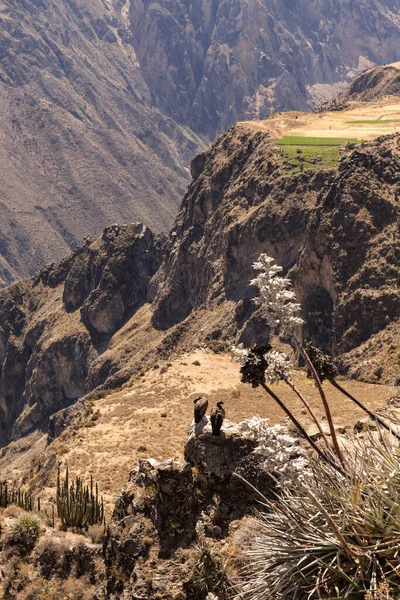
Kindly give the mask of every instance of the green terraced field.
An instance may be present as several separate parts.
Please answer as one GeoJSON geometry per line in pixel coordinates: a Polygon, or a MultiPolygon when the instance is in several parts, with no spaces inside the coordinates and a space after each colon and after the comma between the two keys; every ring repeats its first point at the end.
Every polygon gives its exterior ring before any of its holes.
{"type": "Polygon", "coordinates": [[[289,170],[298,171],[309,169],[331,169],[336,168],[340,157],[339,150],[340,147],[350,143],[355,144],[361,143],[361,141],[354,138],[323,138],[296,136],[284,136],[275,144],[283,150],[282,164],[289,170]]]}
{"type": "Polygon", "coordinates": [[[357,124],[374,125],[400,123],[400,119],[391,119],[385,120],[381,119],[375,120],[371,120],[365,119],[367,120],[358,120],[346,121],[345,123],[350,125],[357,124]]]}

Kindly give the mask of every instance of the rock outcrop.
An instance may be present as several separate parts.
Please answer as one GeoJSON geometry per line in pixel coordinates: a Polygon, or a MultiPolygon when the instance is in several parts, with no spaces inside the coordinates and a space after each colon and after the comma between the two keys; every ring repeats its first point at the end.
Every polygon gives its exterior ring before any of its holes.
{"type": "MultiPolygon", "coordinates": [[[[0,347],[1,371],[0,375],[1,425],[3,436],[10,435],[12,426],[15,435],[24,434],[55,412],[75,402],[89,391],[88,382],[93,375],[93,368],[112,336],[146,301],[149,282],[159,266],[161,258],[161,240],[157,238],[142,223],[118,227],[113,226],[105,230],[101,238],[87,241],[70,257],[58,265],[50,266],[33,279],[15,284],[1,292],[1,314],[0,347]]],[[[104,381],[113,371],[112,366],[106,358],[95,372],[97,382],[104,381]]]]}
{"type": "Polygon", "coordinates": [[[117,499],[114,512],[107,531],[104,547],[107,583],[97,599],[107,598],[112,599],[125,595],[140,600],[176,600],[180,599],[203,600],[211,590],[222,600],[230,598],[223,571],[218,572],[225,547],[231,534],[236,530],[239,520],[253,511],[257,504],[255,493],[241,480],[235,477],[234,473],[244,476],[267,497],[274,488],[273,481],[263,468],[260,459],[254,452],[258,441],[245,438],[239,425],[224,423],[223,434],[218,440],[210,434],[209,425],[205,420],[201,427],[191,427],[185,449],[186,462],[171,460],[162,463],[152,460],[141,460],[137,468],[131,472],[129,481],[117,499]],[[209,556],[207,581],[201,586],[196,578],[197,561],[202,553],[209,556]],[[207,590],[207,585],[215,586],[207,590]]]}
{"type": "Polygon", "coordinates": [[[378,101],[385,96],[400,96],[400,62],[393,64],[385,65],[381,67],[367,70],[359,77],[344,91],[338,95],[330,102],[323,105],[322,110],[342,110],[348,103],[353,101],[364,102],[371,102],[378,101]]]}
{"type": "Polygon", "coordinates": [[[306,323],[305,333],[321,346],[336,355],[350,351],[399,318],[398,284],[400,280],[399,263],[399,191],[400,146],[398,135],[364,143],[356,149],[344,151],[337,171],[312,171],[289,175],[281,170],[279,158],[269,142],[268,134],[238,123],[222,138],[204,159],[203,169],[190,188],[170,236],[171,250],[154,279],[155,293],[153,321],[157,327],[170,327],[185,318],[196,308],[217,306],[221,302],[234,301],[240,340],[247,343],[256,341],[255,308],[250,299],[256,292],[247,285],[252,277],[252,264],[263,251],[274,257],[295,282],[306,323]]]}

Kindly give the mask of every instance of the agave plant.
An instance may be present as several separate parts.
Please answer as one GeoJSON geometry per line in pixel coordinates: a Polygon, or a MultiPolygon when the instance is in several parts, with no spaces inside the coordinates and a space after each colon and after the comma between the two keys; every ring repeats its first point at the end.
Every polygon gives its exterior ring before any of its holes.
{"type": "Polygon", "coordinates": [[[286,489],[275,503],[270,503],[269,511],[259,516],[258,534],[243,553],[244,569],[240,574],[239,597],[248,600],[259,600],[267,598],[295,598],[299,600],[317,598],[363,598],[366,592],[374,594],[382,585],[396,597],[400,589],[400,450],[394,437],[380,430],[352,443],[345,452],[346,474],[342,474],[325,461],[311,462],[312,476],[307,479],[307,484],[286,489]]]}

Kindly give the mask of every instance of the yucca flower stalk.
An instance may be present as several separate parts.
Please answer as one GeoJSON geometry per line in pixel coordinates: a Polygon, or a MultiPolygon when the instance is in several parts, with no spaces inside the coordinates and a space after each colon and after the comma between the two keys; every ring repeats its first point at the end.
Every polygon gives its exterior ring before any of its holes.
{"type": "Polygon", "coordinates": [[[342,471],[333,458],[322,450],[311,438],[289,408],[285,404],[271,388],[267,384],[271,383],[281,376],[283,366],[288,364],[280,359],[278,364],[269,364],[268,359],[270,355],[270,345],[266,346],[255,346],[251,350],[247,350],[240,348],[234,348],[233,351],[242,363],[241,367],[242,383],[249,383],[254,387],[262,387],[267,394],[271,396],[278,405],[285,413],[308,443],[322,459],[328,462],[334,467],[342,471]]]}
{"type": "MultiPolygon", "coordinates": [[[[254,270],[259,271],[257,277],[250,282],[258,288],[258,295],[255,299],[256,304],[260,307],[260,311],[273,331],[290,337],[297,348],[303,356],[314,379],[321,398],[327,419],[334,448],[342,469],[346,468],[337,438],[329,405],[320,380],[316,371],[307,353],[295,332],[304,322],[300,316],[301,308],[300,304],[296,302],[296,296],[290,280],[279,275],[283,270],[281,266],[275,264],[274,259],[263,253],[253,265],[254,270]]],[[[280,405],[293,422],[297,421],[292,414],[269,388],[265,389],[280,405]]],[[[323,436],[325,443],[329,446],[327,439],[323,432],[319,422],[306,401],[305,406],[312,416],[323,436]]],[[[303,402],[304,398],[297,388],[291,387],[303,402]]],[[[304,436],[304,430],[301,426],[300,430],[304,436]]]]}
{"type": "MultiPolygon", "coordinates": [[[[264,380],[270,384],[281,382],[286,383],[297,395],[315,423],[325,443],[326,447],[330,450],[330,444],[318,418],[317,418],[308,402],[292,380],[293,368],[292,362],[286,354],[270,349],[270,346],[263,346],[261,347],[254,347],[251,351],[253,355],[253,360],[255,360],[255,354],[267,350],[264,355],[265,362],[267,366],[264,373],[264,380]]],[[[241,347],[233,347],[232,351],[238,360],[244,363],[250,355],[248,350],[246,350],[241,347]]]]}

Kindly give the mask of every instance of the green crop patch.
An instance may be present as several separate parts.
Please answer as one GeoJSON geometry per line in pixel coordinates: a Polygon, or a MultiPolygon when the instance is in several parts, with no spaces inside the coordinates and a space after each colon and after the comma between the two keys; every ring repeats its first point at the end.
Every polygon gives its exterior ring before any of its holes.
{"type": "Polygon", "coordinates": [[[347,121],[344,123],[351,125],[357,124],[358,125],[383,125],[400,123],[400,119],[389,119],[385,120],[381,119],[375,120],[371,120],[365,119],[367,120],[357,120],[347,121]]]}
{"type": "Polygon", "coordinates": [[[333,169],[337,167],[340,156],[339,148],[348,144],[356,145],[362,142],[355,138],[332,138],[314,137],[292,136],[283,136],[276,144],[282,150],[282,163],[285,169],[289,171],[302,171],[308,169],[333,169]]]}
{"type": "Polygon", "coordinates": [[[318,137],[292,136],[284,136],[277,142],[277,146],[333,146],[337,147],[342,146],[348,143],[360,143],[360,140],[353,138],[340,138],[318,137]]]}

